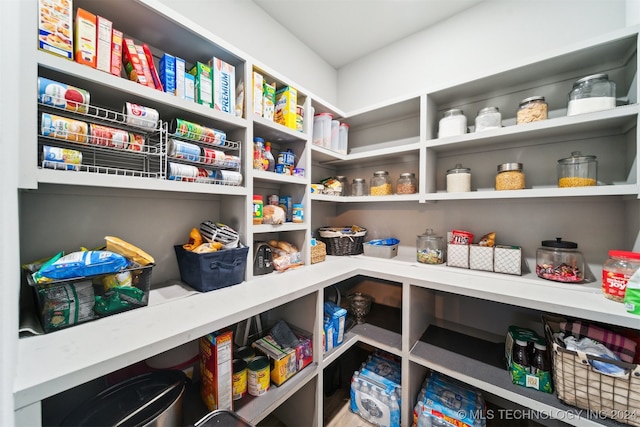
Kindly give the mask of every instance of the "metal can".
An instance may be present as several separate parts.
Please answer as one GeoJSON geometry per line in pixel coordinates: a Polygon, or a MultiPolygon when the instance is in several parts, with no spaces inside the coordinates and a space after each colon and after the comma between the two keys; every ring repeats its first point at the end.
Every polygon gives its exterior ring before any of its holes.
{"type": "Polygon", "coordinates": [[[279,204],[279,196],[275,194],[268,196],[268,204],[271,205],[278,206],[279,204]]]}
{"type": "Polygon", "coordinates": [[[233,400],[238,400],[245,396],[247,392],[247,362],[242,359],[234,359],[232,363],[233,368],[232,381],[232,396],[233,400]]]}
{"type": "Polygon", "coordinates": [[[199,141],[202,142],[214,145],[221,146],[226,142],[226,133],[220,130],[206,127],[202,127],[202,133],[200,134],[199,141]]]}
{"type": "Polygon", "coordinates": [[[82,162],[82,153],[76,150],[47,146],[43,146],[42,166],[46,168],[69,170],[79,170],[79,166],[82,162]]]}
{"type": "Polygon", "coordinates": [[[235,359],[242,359],[247,363],[251,361],[255,356],[255,352],[253,348],[248,346],[243,346],[236,349],[233,354],[235,359]]]}
{"type": "Polygon", "coordinates": [[[82,143],[86,143],[88,139],[88,124],[84,122],[46,113],[42,113],[41,120],[41,133],[43,136],[75,142],[82,143]]]}
{"type": "Polygon", "coordinates": [[[119,129],[96,124],[90,124],[90,143],[96,145],[126,149],[128,147],[129,141],[129,132],[119,129]]]}
{"type": "Polygon", "coordinates": [[[129,102],[127,102],[123,108],[123,113],[125,116],[125,122],[130,125],[145,129],[154,130],[157,126],[159,118],[158,110],[129,102]]]}
{"type": "Polygon", "coordinates": [[[187,181],[192,182],[197,178],[199,173],[198,168],[194,166],[170,162],[168,171],[170,180],[187,181]]]}
{"type": "Polygon", "coordinates": [[[171,122],[170,133],[176,136],[195,141],[199,141],[201,136],[203,132],[203,126],[198,124],[181,119],[176,119],[171,122]]]}
{"type": "Polygon", "coordinates": [[[90,102],[90,94],[86,90],[48,79],[42,77],[38,77],[38,100],[43,104],[76,112],[86,114],[88,106],[90,102]]]}
{"type": "Polygon", "coordinates": [[[242,183],[243,177],[241,173],[237,171],[225,170],[219,170],[216,174],[216,179],[220,180],[223,184],[228,185],[241,185],[242,183]]]}
{"type": "Polygon", "coordinates": [[[260,396],[266,393],[270,386],[270,364],[268,359],[264,356],[260,356],[255,358],[248,363],[248,393],[253,396],[260,396]]]}
{"type": "Polygon", "coordinates": [[[174,139],[169,139],[168,144],[168,148],[167,153],[170,157],[188,160],[191,161],[199,161],[201,151],[199,146],[191,143],[174,139]]]}
{"type": "Polygon", "coordinates": [[[217,150],[210,148],[204,148],[203,146],[202,150],[203,158],[203,162],[209,164],[220,167],[225,166],[226,159],[226,155],[223,151],[217,150]]]}

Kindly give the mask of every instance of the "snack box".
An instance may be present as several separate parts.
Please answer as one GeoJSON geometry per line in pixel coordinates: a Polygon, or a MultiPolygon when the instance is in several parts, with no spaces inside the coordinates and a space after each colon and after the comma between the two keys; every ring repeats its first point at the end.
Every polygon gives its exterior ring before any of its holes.
{"type": "Polygon", "coordinates": [[[75,61],[81,64],[87,65],[96,68],[97,38],[97,16],[81,8],[78,8],[76,13],[75,30],[75,41],[74,45],[75,51],[75,61]]]}
{"type": "Polygon", "coordinates": [[[136,52],[138,55],[147,84],[145,85],[155,89],[156,85],[153,78],[151,66],[150,66],[144,49],[142,45],[135,45],[136,52]]]}
{"type": "Polygon", "coordinates": [[[112,29],[111,55],[111,65],[110,72],[114,75],[120,77],[122,70],[122,55],[123,33],[116,29],[112,29]]]}
{"type": "Polygon", "coordinates": [[[200,338],[200,356],[201,386],[200,390],[202,399],[210,412],[219,409],[227,409],[232,410],[233,400],[232,378],[233,372],[232,364],[233,360],[233,335],[231,330],[224,330],[208,334],[200,338]]]}
{"type": "Polygon", "coordinates": [[[159,62],[159,75],[160,81],[165,92],[176,95],[176,58],[172,55],[164,53],[159,62]]]}
{"type": "Polygon", "coordinates": [[[274,120],[275,108],[275,98],[276,94],[275,83],[271,85],[265,82],[263,85],[262,115],[262,116],[269,120],[274,120]]]}
{"type": "Polygon", "coordinates": [[[263,75],[253,70],[252,85],[252,94],[253,98],[252,106],[252,110],[254,114],[261,116],[263,111],[263,80],[264,82],[263,75]]]}
{"type": "Polygon", "coordinates": [[[111,21],[101,16],[97,16],[96,20],[97,26],[97,42],[96,65],[96,69],[107,72],[111,72],[112,42],[113,25],[111,21]]]}
{"type": "Polygon", "coordinates": [[[70,60],[74,58],[73,41],[73,7],[72,0],[39,0],[38,49],[45,51],[61,56],[70,60]]]}
{"type": "Polygon", "coordinates": [[[275,102],[274,121],[295,130],[297,127],[297,90],[289,85],[276,91],[275,102]]]}
{"type": "Polygon", "coordinates": [[[267,335],[253,342],[251,346],[269,358],[271,366],[270,370],[271,374],[271,383],[277,386],[280,386],[298,372],[311,363],[313,359],[312,342],[311,340],[312,334],[298,329],[292,328],[299,340],[299,344],[294,348],[281,348],[271,336],[267,335]]]}
{"type": "Polygon", "coordinates": [[[213,90],[213,108],[216,110],[231,114],[235,114],[235,67],[232,65],[225,62],[218,58],[213,57],[209,64],[212,70],[213,90]]]}
{"type": "Polygon", "coordinates": [[[196,62],[196,64],[187,72],[195,77],[195,102],[206,106],[213,107],[212,78],[212,74],[211,67],[201,62],[196,62]]]}
{"type": "MultiPolygon", "coordinates": [[[[336,347],[343,342],[345,330],[345,323],[347,314],[347,310],[330,301],[324,302],[324,313],[329,319],[329,323],[331,328],[330,332],[331,332],[333,342],[329,342],[329,336],[327,333],[327,350],[331,348],[336,347]]],[[[325,333],[329,332],[328,328],[325,328],[325,333]]]]}
{"type": "Polygon", "coordinates": [[[129,79],[145,86],[148,86],[148,82],[144,72],[140,57],[139,58],[135,44],[132,39],[124,38],[123,41],[123,62],[126,74],[129,79]]]}

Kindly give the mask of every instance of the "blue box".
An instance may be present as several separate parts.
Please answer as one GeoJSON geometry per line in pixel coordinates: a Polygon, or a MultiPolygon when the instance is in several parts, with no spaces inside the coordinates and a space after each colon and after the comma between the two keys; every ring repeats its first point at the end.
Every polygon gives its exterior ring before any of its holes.
{"type": "Polygon", "coordinates": [[[190,74],[185,74],[184,77],[184,88],[185,86],[184,93],[184,97],[185,99],[190,101],[195,102],[195,76],[194,76],[190,74]]]}
{"type": "Polygon", "coordinates": [[[176,58],[169,54],[165,53],[159,60],[159,76],[165,92],[170,93],[176,96],[176,58]]]}
{"type": "MultiPolygon", "coordinates": [[[[332,302],[329,301],[324,303],[324,314],[329,317],[330,321],[333,331],[333,347],[336,347],[342,343],[344,339],[345,325],[347,310],[343,308],[332,302]]],[[[327,340],[328,343],[328,337],[327,340]]]]}

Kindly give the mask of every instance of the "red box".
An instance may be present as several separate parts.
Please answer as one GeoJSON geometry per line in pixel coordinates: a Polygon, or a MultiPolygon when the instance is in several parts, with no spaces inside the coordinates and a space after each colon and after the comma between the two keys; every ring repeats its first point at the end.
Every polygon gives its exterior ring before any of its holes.
{"type": "Polygon", "coordinates": [[[122,66],[123,37],[123,33],[119,30],[113,29],[112,33],[111,54],[111,66],[110,73],[116,76],[121,76],[122,66]]]}
{"type": "Polygon", "coordinates": [[[232,331],[228,330],[223,330],[212,333],[200,338],[200,359],[201,381],[201,396],[203,401],[209,410],[225,409],[232,410],[233,400],[232,378],[233,372],[232,362],[233,360],[233,340],[232,331]]]}
{"type": "Polygon", "coordinates": [[[132,39],[125,38],[123,41],[123,62],[127,76],[131,80],[143,85],[147,86],[151,83],[152,86],[154,83],[147,81],[141,61],[137,53],[136,46],[132,39]]]}

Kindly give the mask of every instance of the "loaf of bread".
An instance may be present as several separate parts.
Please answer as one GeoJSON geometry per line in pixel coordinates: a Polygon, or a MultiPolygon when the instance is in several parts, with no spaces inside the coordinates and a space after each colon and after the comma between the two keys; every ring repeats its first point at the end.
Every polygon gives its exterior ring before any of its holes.
{"type": "Polygon", "coordinates": [[[285,222],[286,216],[284,209],[278,206],[272,205],[267,205],[263,207],[263,219],[262,224],[281,224],[285,222]]]}

